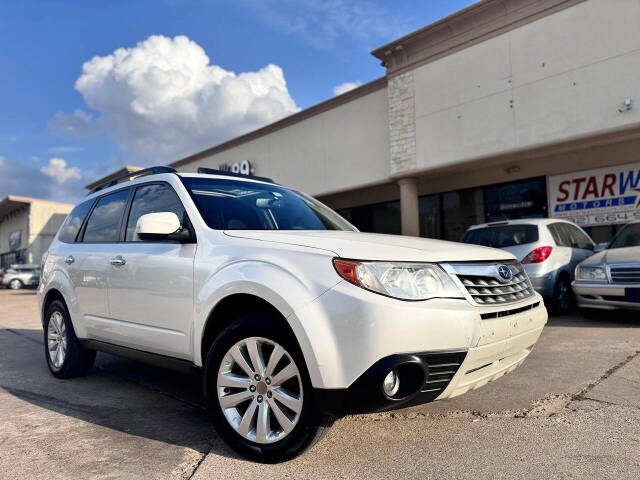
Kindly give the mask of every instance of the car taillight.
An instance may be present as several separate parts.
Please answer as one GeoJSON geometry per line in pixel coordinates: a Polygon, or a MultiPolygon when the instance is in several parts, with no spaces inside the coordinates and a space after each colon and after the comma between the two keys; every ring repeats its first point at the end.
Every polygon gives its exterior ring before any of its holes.
{"type": "Polygon", "coordinates": [[[535,249],[528,254],[522,259],[521,263],[524,264],[540,263],[545,261],[550,255],[552,251],[552,246],[542,246],[544,247],[539,247],[535,249]]]}

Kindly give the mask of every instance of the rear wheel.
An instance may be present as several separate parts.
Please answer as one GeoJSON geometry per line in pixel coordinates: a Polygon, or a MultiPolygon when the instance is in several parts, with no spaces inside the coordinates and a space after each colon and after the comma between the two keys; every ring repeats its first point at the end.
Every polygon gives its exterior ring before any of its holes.
{"type": "Polygon", "coordinates": [[[573,294],[571,288],[569,277],[562,275],[557,279],[551,303],[551,310],[554,315],[566,315],[571,310],[573,303],[573,294]]]}
{"type": "Polygon", "coordinates": [[[23,284],[21,280],[17,279],[12,279],[9,284],[9,288],[14,290],[18,290],[22,288],[23,288],[23,284]]]}
{"type": "Polygon", "coordinates": [[[85,375],[92,368],[96,353],[83,347],[78,340],[65,305],[59,300],[55,300],[47,307],[44,325],[44,345],[47,364],[52,374],[58,378],[65,379],[85,375]]]}
{"type": "Polygon", "coordinates": [[[222,332],[212,346],[207,357],[205,369],[205,388],[208,404],[218,433],[233,448],[242,455],[260,462],[279,462],[296,456],[317,441],[324,430],[324,420],[314,403],[311,385],[302,356],[294,339],[266,319],[253,315],[248,315],[222,332]]]}

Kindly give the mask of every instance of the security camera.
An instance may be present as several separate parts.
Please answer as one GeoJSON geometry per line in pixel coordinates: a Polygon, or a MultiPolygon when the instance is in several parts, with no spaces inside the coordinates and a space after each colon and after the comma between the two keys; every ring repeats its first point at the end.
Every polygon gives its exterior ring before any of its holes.
{"type": "Polygon", "coordinates": [[[624,105],[618,108],[618,112],[622,113],[628,111],[632,109],[632,102],[631,98],[626,98],[624,101],[624,105]]]}

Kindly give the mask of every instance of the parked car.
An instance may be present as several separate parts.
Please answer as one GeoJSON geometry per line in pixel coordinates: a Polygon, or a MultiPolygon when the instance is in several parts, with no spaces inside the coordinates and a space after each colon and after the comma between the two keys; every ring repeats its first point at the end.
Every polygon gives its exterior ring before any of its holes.
{"type": "Polygon", "coordinates": [[[640,309],[640,221],[628,224],[618,232],[609,244],[606,249],[596,254],[579,264],[576,269],[573,287],[580,308],[588,315],[592,310],[633,309],[640,309]]]}
{"type": "Polygon", "coordinates": [[[555,219],[520,219],[476,225],[469,228],[463,238],[462,242],[503,249],[513,254],[522,264],[534,287],[543,297],[554,314],[566,314],[570,309],[574,301],[571,286],[576,265],[593,254],[595,246],[590,237],[579,227],[572,222],[555,219]]]}
{"type": "Polygon", "coordinates": [[[266,180],[203,169],[201,174],[181,173],[158,166],[100,187],[70,213],[45,256],[39,295],[47,366],[57,378],[68,378],[88,373],[99,350],[182,368],[202,368],[205,397],[219,435],[243,455],[259,461],[278,461],[295,456],[318,439],[326,419],[347,413],[383,411],[460,395],[512,371],[528,357],[547,320],[547,312],[517,258],[503,250],[409,237],[361,233],[338,214],[308,196],[266,180]]]}
{"type": "Polygon", "coordinates": [[[26,264],[15,264],[0,272],[0,285],[16,290],[27,287],[35,287],[39,284],[40,276],[40,269],[38,265],[26,264]]]}

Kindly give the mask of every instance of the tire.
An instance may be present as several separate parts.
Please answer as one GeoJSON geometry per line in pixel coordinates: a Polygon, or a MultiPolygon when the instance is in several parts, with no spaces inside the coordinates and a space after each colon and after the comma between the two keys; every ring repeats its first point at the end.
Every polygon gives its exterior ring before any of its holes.
{"type": "Polygon", "coordinates": [[[310,447],[318,441],[330,425],[331,419],[324,417],[315,404],[313,390],[302,354],[296,340],[265,315],[250,314],[243,316],[235,323],[226,328],[215,340],[208,353],[204,373],[204,391],[215,428],[224,441],[238,453],[252,460],[264,463],[275,463],[291,459],[310,447]],[[255,343],[254,352],[261,352],[260,382],[255,377],[254,359],[247,353],[255,343]],[[280,361],[271,366],[270,361],[279,347],[285,351],[280,361]],[[241,395],[246,398],[242,403],[224,398],[234,395],[241,395]],[[298,373],[285,382],[278,381],[296,368],[298,373]],[[284,399],[299,412],[284,407],[275,399],[284,399]],[[240,369],[240,364],[231,353],[232,349],[235,355],[239,353],[246,363],[240,369]],[[260,430],[258,424],[262,418],[269,418],[268,422],[261,422],[263,426],[260,430]],[[281,421],[283,412],[291,422],[281,421]],[[234,381],[242,377],[241,387],[234,381]],[[294,364],[292,369],[289,360],[294,364]],[[268,375],[273,377],[272,383],[268,375]]]}
{"type": "Polygon", "coordinates": [[[574,303],[573,293],[571,289],[570,279],[563,275],[558,278],[555,285],[550,307],[551,312],[555,315],[565,315],[570,312],[574,303]]]}
{"type": "Polygon", "coordinates": [[[9,288],[13,290],[18,290],[23,288],[23,284],[21,280],[17,279],[14,279],[9,282],[9,288]]]}
{"type": "Polygon", "coordinates": [[[81,345],[76,336],[65,304],[59,300],[55,300],[46,309],[44,324],[44,349],[47,365],[51,373],[57,378],[66,379],[86,375],[91,369],[95,360],[96,352],[85,348],[81,345]]]}

